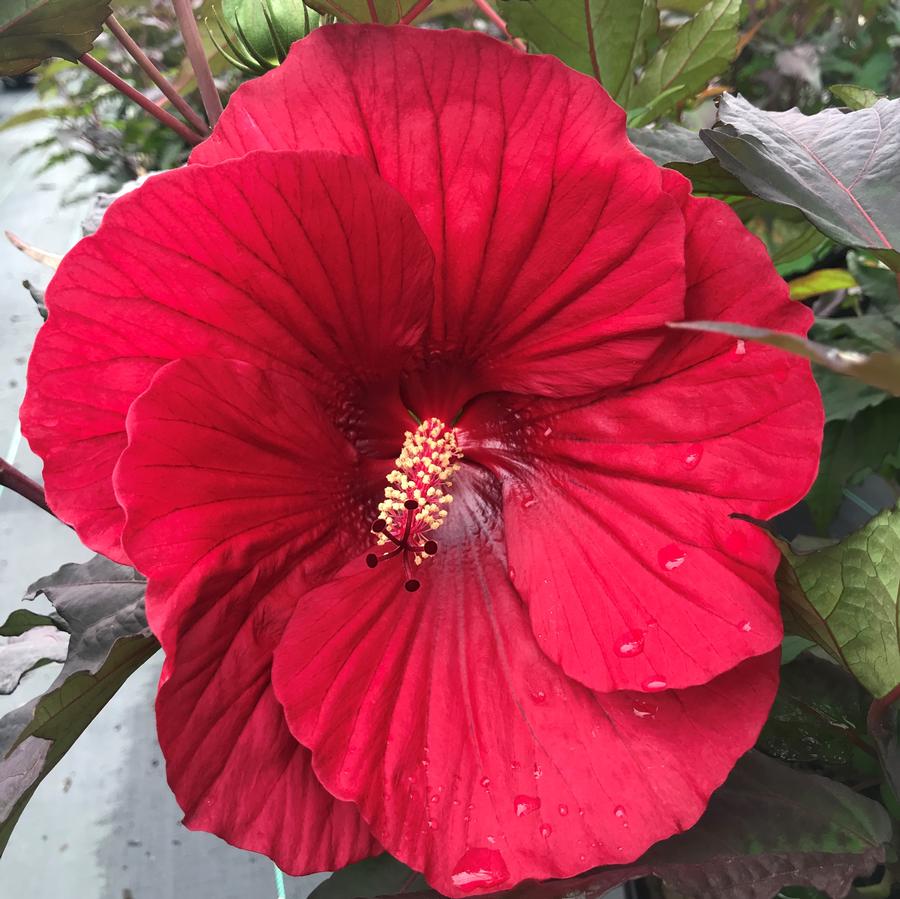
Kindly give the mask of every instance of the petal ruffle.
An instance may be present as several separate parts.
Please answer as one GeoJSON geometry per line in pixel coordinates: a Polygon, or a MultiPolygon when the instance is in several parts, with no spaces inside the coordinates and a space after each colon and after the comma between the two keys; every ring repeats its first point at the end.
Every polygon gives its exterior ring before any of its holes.
{"type": "Polygon", "coordinates": [[[543,653],[532,634],[527,612],[509,580],[501,535],[490,527],[499,499],[496,486],[470,468],[455,477],[454,503],[435,558],[421,566],[422,589],[412,595],[403,591],[401,567],[385,563],[371,572],[359,560],[338,577],[302,598],[275,654],[274,683],[293,734],[312,750],[315,773],[334,795],[356,803],[378,839],[392,854],[426,875],[433,887],[450,896],[510,887],[524,878],[566,877],[593,866],[631,861],[654,842],[693,824],[738,757],[751,746],[765,718],[776,688],[778,653],[750,661],[704,686],[647,696],[635,693],[595,694],[569,678],[543,653]]]}
{"type": "Polygon", "coordinates": [[[491,38],[471,32],[436,32],[423,29],[337,26],[318,29],[295,45],[280,68],[237,89],[212,136],[193,152],[192,162],[213,163],[259,148],[329,149],[363,158],[407,199],[430,241],[437,259],[434,312],[430,328],[432,348],[460,366],[472,365],[481,390],[502,389],[549,395],[573,395],[627,381],[662,338],[658,325],[683,316],[683,222],[676,203],[662,188],[660,169],[632,148],[625,133],[625,115],[596,83],[552,58],[525,55],[491,38]]]}
{"type": "Polygon", "coordinates": [[[117,493],[128,516],[123,542],[131,558],[149,578],[148,616],[168,656],[157,702],[158,729],[170,783],[191,827],[212,831],[235,845],[267,854],[291,873],[330,870],[379,850],[354,805],[334,800],[314,777],[308,752],[290,735],[271,686],[271,657],[298,596],[362,544],[340,520],[353,499],[349,486],[356,476],[357,456],[344,438],[326,421],[315,400],[295,377],[261,370],[245,363],[198,359],[172,362],[159,371],[148,390],[133,403],[128,416],[129,445],[116,468],[117,493]]]}
{"type": "MultiPolygon", "coordinates": [[[[519,453],[535,461],[518,482],[508,481],[504,513],[509,557],[541,647],[571,676],[597,690],[652,689],[661,682],[679,688],[705,682],[747,658],[772,650],[782,638],[773,575],[780,554],[760,530],[732,515],[768,519],[802,498],[815,475],[822,430],[822,405],[807,362],[774,349],[728,339],[676,332],[660,347],[641,377],[645,384],[566,411],[546,403],[530,408],[516,426],[525,437],[519,453]]],[[[736,320],[806,333],[809,311],[791,301],[762,246],[724,204],[711,200],[686,200],[688,284],[687,318],[736,320]]]]}
{"type": "Polygon", "coordinates": [[[55,510],[91,548],[125,561],[119,542],[122,518],[111,484],[112,467],[125,445],[124,420],[129,406],[162,363],[181,357],[206,355],[241,359],[268,367],[294,371],[336,396],[336,384],[350,378],[362,378],[376,371],[388,379],[421,335],[431,304],[432,256],[422,232],[400,196],[359,161],[324,153],[259,154],[213,167],[193,166],[155,177],[111,206],[100,229],[66,256],[47,293],[49,320],[39,333],[29,367],[29,387],[22,413],[23,431],[43,461],[47,495],[55,510]]]}

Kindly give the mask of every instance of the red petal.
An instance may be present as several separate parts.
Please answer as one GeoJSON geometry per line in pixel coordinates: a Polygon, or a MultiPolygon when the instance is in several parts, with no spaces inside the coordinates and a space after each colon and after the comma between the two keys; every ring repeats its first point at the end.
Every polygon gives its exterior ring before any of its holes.
{"type": "Polygon", "coordinates": [[[192,162],[216,162],[259,148],[332,149],[364,158],[408,199],[437,256],[435,309],[430,331],[435,347],[465,360],[479,370],[482,388],[569,395],[627,380],[661,338],[652,328],[683,313],[682,221],[674,202],[661,188],[660,170],[634,150],[626,138],[624,114],[595,82],[549,57],[530,57],[481,34],[415,29],[341,26],[320,29],[295,45],[282,67],[239,88],[210,138],[194,151],[192,162]]]}
{"type": "Polygon", "coordinates": [[[128,417],[129,446],[120,457],[115,473],[116,494],[128,517],[122,542],[137,567],[151,579],[146,608],[152,626],[167,652],[170,630],[181,626],[180,618],[194,602],[191,584],[205,584],[213,574],[221,585],[255,566],[265,565],[268,571],[287,559],[310,584],[325,578],[371,539],[359,508],[370,477],[363,477],[356,452],[332,424],[308,389],[295,377],[228,360],[198,359],[171,362],[156,374],[149,389],[132,404],[128,417]]]}
{"type": "Polygon", "coordinates": [[[160,743],[167,760],[169,781],[191,827],[214,832],[236,845],[268,854],[285,870],[297,873],[333,869],[378,850],[354,806],[334,800],[313,776],[309,754],[289,733],[271,687],[271,655],[299,595],[359,545],[341,524],[341,512],[351,500],[346,486],[355,476],[356,454],[327,421],[306,389],[292,376],[263,371],[245,363],[200,359],[170,362],[154,378],[149,389],[132,404],[128,417],[129,445],[116,468],[116,486],[128,519],[123,540],[130,556],[150,580],[147,603],[149,617],[168,654],[157,705],[160,743]]]}
{"type": "Polygon", "coordinates": [[[386,563],[369,572],[359,560],[342,575],[302,598],[275,654],[274,681],[292,732],[312,750],[315,773],[335,796],[356,802],[378,838],[393,855],[425,874],[434,887],[448,896],[508,887],[525,878],[566,877],[593,866],[633,860],[652,843],[693,824],[738,757],[751,746],[765,718],[776,688],[778,653],[750,661],[704,686],[647,696],[631,693],[595,694],[569,678],[541,651],[532,633],[526,611],[509,580],[500,535],[482,527],[497,499],[496,491],[470,471],[456,476],[454,509],[440,533],[440,552],[421,568],[422,589],[412,594],[402,591],[400,566],[386,563]]]}
{"type": "Polygon", "coordinates": [[[29,368],[29,388],[22,416],[23,428],[34,450],[45,459],[44,477],[51,505],[91,547],[123,561],[119,540],[122,517],[109,482],[113,466],[125,443],[123,417],[161,363],[183,356],[225,356],[308,375],[334,397],[336,380],[374,368],[387,374],[401,365],[405,350],[419,338],[430,306],[431,254],[417,224],[400,197],[359,162],[326,154],[263,154],[209,168],[195,166],[157,176],[112,206],[98,234],[83,241],[66,257],[48,290],[49,320],[39,333],[29,368]]]}
{"type": "MultiPolygon", "coordinates": [[[[678,334],[666,340],[643,375],[649,383],[564,413],[547,405],[529,410],[524,433],[532,435],[520,452],[538,463],[517,487],[508,483],[505,516],[509,558],[542,648],[573,677],[598,690],[641,689],[658,676],[675,688],[705,682],[744,659],[773,649],[782,639],[773,576],[780,554],[760,530],[730,515],[769,518],[801,500],[815,476],[822,431],[822,404],[807,362],[770,348],[678,334]]],[[[791,302],[766,253],[723,203],[691,199],[687,205],[688,318],[725,318],[805,333],[810,317],[806,309],[791,302]]]]}

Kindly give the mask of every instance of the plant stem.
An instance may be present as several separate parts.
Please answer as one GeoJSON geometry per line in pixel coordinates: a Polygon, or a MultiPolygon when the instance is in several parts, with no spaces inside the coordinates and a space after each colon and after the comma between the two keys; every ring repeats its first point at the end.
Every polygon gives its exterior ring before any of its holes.
{"type": "Polygon", "coordinates": [[[893,689],[893,690],[883,697],[875,699],[871,705],[867,717],[868,730],[870,735],[877,740],[886,738],[890,735],[887,723],[887,717],[892,705],[900,699],[900,684],[893,689]]]}
{"type": "Polygon", "coordinates": [[[412,9],[408,12],[399,20],[399,24],[410,24],[423,12],[431,5],[432,0],[419,0],[412,9]]]}
{"type": "Polygon", "coordinates": [[[481,10],[484,15],[499,28],[506,38],[513,43],[514,46],[523,51],[527,49],[525,43],[521,40],[512,36],[505,21],[494,8],[490,5],[489,0],[474,0],[474,5],[481,10]]]}
{"type": "Polygon", "coordinates": [[[54,514],[47,504],[43,488],[36,482],[29,478],[5,460],[0,459],[0,486],[5,487],[27,499],[49,513],[54,514]]]}
{"type": "Polygon", "coordinates": [[[368,8],[371,22],[376,24],[380,23],[379,17],[375,3],[375,0],[368,0],[368,8]]]}
{"type": "Polygon", "coordinates": [[[172,0],[188,58],[197,80],[198,88],[207,117],[211,126],[215,124],[223,110],[222,104],[208,62],[190,0],[172,0]]]}
{"type": "Polygon", "coordinates": [[[160,122],[173,130],[187,142],[193,145],[199,143],[203,138],[132,86],[130,85],[88,53],[81,56],[79,61],[110,84],[117,90],[139,105],[160,122]]]}
{"type": "Polygon", "coordinates": [[[106,20],[106,24],[117,40],[173,105],[201,135],[205,136],[209,130],[205,122],[190,106],[163,74],[154,64],[142,49],[118,21],[114,15],[110,15],[106,20]]]}

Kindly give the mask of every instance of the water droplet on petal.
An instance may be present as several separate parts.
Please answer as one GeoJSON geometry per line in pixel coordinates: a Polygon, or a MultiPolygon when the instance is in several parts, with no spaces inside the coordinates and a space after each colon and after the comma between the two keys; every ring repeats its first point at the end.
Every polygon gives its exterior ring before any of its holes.
{"type": "Polygon", "coordinates": [[[752,625],[749,620],[745,620],[738,625],[741,631],[748,633],[752,631],[752,625]]]}
{"type": "Polygon", "coordinates": [[[700,463],[703,453],[703,447],[699,444],[692,444],[684,449],[683,463],[684,467],[689,470],[695,469],[700,463]]]}
{"type": "Polygon", "coordinates": [[[543,690],[539,690],[532,693],[532,698],[535,703],[540,704],[544,703],[547,698],[546,694],[543,690]]]}
{"type": "Polygon", "coordinates": [[[545,437],[549,437],[552,433],[552,427],[548,427],[544,430],[543,435],[545,437]]]}
{"type": "Polygon", "coordinates": [[[481,779],[480,783],[482,787],[487,788],[489,787],[491,782],[489,777],[485,777],[481,779]]]}
{"type": "Polygon", "coordinates": [[[516,816],[519,817],[539,810],[541,806],[541,801],[538,797],[534,797],[525,795],[517,795],[514,799],[513,803],[516,816]]]}
{"type": "Polygon", "coordinates": [[[533,771],[533,776],[536,780],[541,778],[543,774],[543,769],[539,764],[535,764],[533,771]]]}
{"type": "Polygon", "coordinates": [[[457,863],[451,874],[451,880],[455,887],[462,892],[466,893],[498,887],[509,879],[509,871],[500,853],[496,850],[485,848],[472,848],[467,851],[457,863]]]}
{"type": "Polygon", "coordinates": [[[514,582],[516,577],[516,573],[515,568],[511,567],[508,570],[508,576],[510,580],[514,582]]]}
{"type": "Polygon", "coordinates": [[[658,560],[661,567],[668,571],[671,571],[678,568],[685,562],[686,556],[686,551],[676,544],[672,543],[659,550],[658,555],[658,560]]]}
{"type": "Polygon", "coordinates": [[[666,689],[668,685],[666,679],[659,675],[653,675],[642,682],[642,689],[647,692],[658,692],[666,689]]]}
{"type": "Polygon", "coordinates": [[[430,817],[427,821],[428,828],[432,830],[436,830],[438,826],[437,821],[430,817]]]}
{"type": "Polygon", "coordinates": [[[744,339],[738,339],[732,352],[732,362],[738,362],[743,360],[747,353],[747,345],[744,339]]]}
{"type": "Polygon", "coordinates": [[[528,495],[523,497],[522,504],[523,509],[529,509],[537,505],[538,501],[537,498],[532,495],[528,495]]]}
{"type": "Polygon", "coordinates": [[[518,770],[521,766],[519,761],[515,760],[511,760],[510,762],[510,766],[512,770],[518,770]]]}
{"type": "Polygon", "coordinates": [[[643,652],[644,646],[644,632],[640,630],[630,630],[620,636],[616,642],[615,651],[619,656],[624,658],[636,656],[643,652]]]}
{"type": "Polygon", "coordinates": [[[544,838],[548,838],[552,833],[552,828],[548,823],[543,823],[540,827],[540,833],[544,838]]]}
{"type": "Polygon", "coordinates": [[[564,804],[560,804],[558,807],[558,811],[561,816],[567,816],[569,811],[568,806],[564,804]]]}
{"type": "Polygon", "coordinates": [[[620,805],[615,807],[614,812],[615,817],[620,819],[624,818],[626,814],[626,809],[620,805]]]}
{"type": "Polygon", "coordinates": [[[436,803],[439,801],[440,797],[436,794],[435,794],[430,797],[430,802],[432,803],[436,803]]]}
{"type": "Polygon", "coordinates": [[[642,699],[635,699],[632,705],[633,714],[640,719],[648,719],[653,717],[658,710],[658,704],[642,699]]]}
{"type": "Polygon", "coordinates": [[[493,835],[489,835],[485,838],[490,845],[494,845],[496,843],[496,839],[493,835]]]}
{"type": "Polygon", "coordinates": [[[579,861],[583,863],[586,861],[586,857],[584,854],[580,854],[582,855],[579,855],[579,861]]]}

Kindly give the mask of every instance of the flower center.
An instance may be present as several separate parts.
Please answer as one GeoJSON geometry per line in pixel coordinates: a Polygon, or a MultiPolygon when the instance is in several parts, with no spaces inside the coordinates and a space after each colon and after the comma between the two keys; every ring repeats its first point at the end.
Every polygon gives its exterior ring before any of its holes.
{"type": "Polygon", "coordinates": [[[379,547],[393,547],[386,552],[372,552],[365,558],[369,567],[373,568],[383,561],[397,557],[403,561],[406,589],[413,593],[422,585],[413,574],[415,567],[437,552],[438,546],[430,534],[442,525],[448,514],[447,506],[452,502],[452,476],[460,467],[461,454],[459,450],[456,431],[437,418],[425,419],[414,431],[406,431],[401,452],[395,462],[395,467],[387,476],[384,499],[379,505],[379,515],[372,526],[372,531],[377,534],[379,547]]]}

